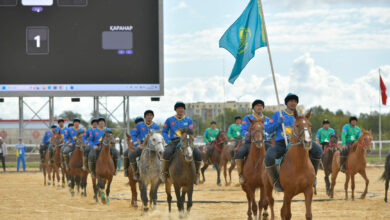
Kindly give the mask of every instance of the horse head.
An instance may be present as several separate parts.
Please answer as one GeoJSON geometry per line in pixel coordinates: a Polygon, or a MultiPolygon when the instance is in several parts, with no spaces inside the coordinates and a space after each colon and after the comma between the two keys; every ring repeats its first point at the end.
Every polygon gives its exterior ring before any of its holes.
{"type": "Polygon", "coordinates": [[[115,146],[115,142],[113,134],[111,130],[106,130],[102,140],[102,143],[103,147],[106,146],[110,147],[110,148],[114,146],[115,146]]]}
{"type": "Polygon", "coordinates": [[[252,120],[251,118],[248,118],[251,124],[250,128],[249,129],[249,139],[250,139],[252,143],[254,143],[257,148],[262,148],[264,145],[265,138],[263,137],[265,136],[264,125],[265,118],[260,119],[256,119],[252,120]]]}
{"type": "Polygon", "coordinates": [[[84,133],[83,131],[79,131],[76,137],[76,139],[75,146],[81,148],[79,147],[84,147],[85,145],[84,141],[83,143],[83,137],[84,133]]]}
{"type": "Polygon", "coordinates": [[[226,145],[227,145],[228,141],[228,138],[226,132],[221,130],[218,134],[216,139],[215,141],[217,142],[214,142],[218,145],[222,144],[222,147],[226,145]]]}
{"type": "Polygon", "coordinates": [[[367,131],[367,130],[362,129],[362,135],[359,137],[358,142],[358,146],[364,149],[364,150],[369,152],[371,149],[372,142],[373,138],[372,135],[372,131],[371,129],[367,131]]]}
{"type": "Polygon", "coordinates": [[[187,162],[191,162],[193,161],[193,157],[194,139],[194,131],[188,128],[183,128],[185,129],[181,129],[181,144],[180,148],[182,151],[187,162]]]}
{"type": "Polygon", "coordinates": [[[298,113],[294,108],[294,116],[295,120],[292,131],[293,135],[291,137],[292,142],[296,144],[302,144],[305,150],[310,150],[312,146],[311,131],[311,124],[309,120],[312,110],[308,110],[310,111],[305,115],[298,115],[298,113]]]}
{"type": "Polygon", "coordinates": [[[127,145],[129,148],[134,147],[134,144],[132,140],[132,135],[128,133],[126,133],[126,141],[127,145]]]}
{"type": "Polygon", "coordinates": [[[330,135],[330,137],[329,146],[332,148],[330,148],[332,152],[333,153],[337,151],[338,147],[338,136],[335,134],[334,134],[330,135]]]}
{"type": "Polygon", "coordinates": [[[151,131],[150,131],[148,135],[145,138],[144,144],[143,144],[145,147],[145,149],[156,152],[160,155],[160,159],[161,158],[164,151],[164,149],[166,145],[165,141],[163,137],[159,132],[151,131]]]}
{"type": "Polygon", "coordinates": [[[60,131],[59,129],[57,132],[53,133],[53,135],[51,141],[52,145],[57,146],[55,147],[59,147],[61,148],[64,144],[64,140],[60,131]]]}

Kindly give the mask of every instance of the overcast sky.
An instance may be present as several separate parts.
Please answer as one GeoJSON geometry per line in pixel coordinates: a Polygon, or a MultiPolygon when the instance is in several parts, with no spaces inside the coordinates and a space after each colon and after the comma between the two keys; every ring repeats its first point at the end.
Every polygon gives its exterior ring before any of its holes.
{"type": "MultiPolygon", "coordinates": [[[[301,103],[308,107],[318,105],[334,110],[341,109],[356,114],[378,110],[379,94],[378,68],[382,68],[382,77],[389,88],[390,85],[390,0],[290,0],[272,1],[268,0],[263,3],[267,28],[269,32],[269,38],[281,100],[289,92],[297,93],[300,97],[301,103]]],[[[186,102],[206,101],[217,102],[228,100],[251,101],[256,98],[262,98],[268,106],[276,104],[266,48],[258,49],[254,58],[248,65],[234,85],[230,85],[227,80],[234,63],[233,57],[226,50],[218,48],[218,42],[223,33],[240,15],[249,1],[225,0],[170,0],[164,1],[165,95],[160,102],[150,102],[150,98],[142,98],[132,97],[130,106],[132,118],[142,114],[145,109],[154,109],[157,121],[162,122],[169,116],[174,114],[173,105],[178,100],[186,102]]],[[[82,98],[80,103],[71,103],[69,98],[55,98],[55,114],[59,114],[64,110],[73,110],[79,112],[87,119],[92,111],[92,98],[82,98]]],[[[0,103],[0,118],[18,119],[17,98],[7,98],[4,103],[0,103]]],[[[25,98],[31,106],[38,108],[47,100],[40,98],[25,98]]],[[[123,98],[103,98],[102,101],[114,109],[123,98]]],[[[40,114],[42,118],[48,118],[48,110],[46,107],[40,114]]],[[[115,114],[118,119],[122,119],[122,107],[115,114]]],[[[26,107],[25,118],[33,115],[26,107]]],[[[388,113],[390,108],[382,106],[382,112],[388,113]]]]}

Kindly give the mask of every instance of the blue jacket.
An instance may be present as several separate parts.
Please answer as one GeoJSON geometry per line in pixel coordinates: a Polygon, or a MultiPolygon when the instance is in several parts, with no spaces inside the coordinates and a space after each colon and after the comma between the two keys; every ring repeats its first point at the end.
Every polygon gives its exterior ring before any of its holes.
{"type": "Polygon", "coordinates": [[[98,127],[94,129],[93,129],[90,138],[89,136],[89,141],[92,143],[91,147],[96,146],[94,145],[98,145],[102,142],[103,136],[104,136],[106,131],[111,131],[111,129],[107,128],[101,129],[98,127]]]}
{"type": "MultiPolygon", "coordinates": [[[[79,127],[79,128],[77,131],[74,127],[70,127],[72,128],[68,129],[69,135],[70,143],[75,143],[77,138],[77,134],[80,132],[83,132],[84,134],[84,129],[79,127]]],[[[84,139],[84,137],[82,138],[84,139]]],[[[84,140],[82,141],[84,142],[84,140]]]]}
{"type": "Polygon", "coordinates": [[[92,142],[90,142],[90,138],[89,138],[91,135],[93,128],[88,128],[85,132],[83,138],[83,142],[88,143],[86,144],[91,146],[92,144],[92,142]]]}
{"type": "Polygon", "coordinates": [[[145,136],[149,133],[149,130],[153,130],[158,131],[160,130],[159,126],[153,122],[149,125],[144,122],[141,122],[136,125],[136,127],[130,133],[132,136],[132,140],[135,144],[135,146],[139,146],[138,145],[143,143],[144,141],[145,136]]]}
{"type": "MultiPolygon", "coordinates": [[[[253,120],[258,119],[262,119],[265,117],[264,123],[264,127],[268,126],[268,125],[270,122],[270,118],[264,115],[260,116],[262,117],[256,115],[254,112],[253,114],[249,114],[244,117],[242,122],[241,129],[241,136],[245,137],[245,141],[248,141],[249,136],[249,132],[248,132],[251,125],[249,118],[253,120]]],[[[269,136],[267,131],[265,129],[266,134],[265,135],[265,141],[268,141],[269,136]]]]}
{"type": "MultiPolygon", "coordinates": [[[[284,139],[284,138],[282,126],[280,118],[280,114],[279,111],[278,111],[273,114],[273,115],[269,121],[268,125],[266,126],[265,126],[267,134],[271,134],[275,132],[275,141],[285,140],[284,139]]],[[[284,122],[286,131],[287,139],[289,139],[292,133],[293,125],[295,121],[295,119],[293,113],[288,113],[287,110],[282,110],[282,114],[284,118],[284,122]]]]}
{"type": "Polygon", "coordinates": [[[173,116],[169,118],[168,118],[164,124],[162,131],[162,134],[164,138],[167,143],[171,140],[176,137],[180,137],[181,135],[179,131],[179,129],[188,128],[192,129],[194,125],[192,120],[190,117],[186,116],[181,119],[178,119],[177,116],[173,116]]]}
{"type": "Polygon", "coordinates": [[[53,132],[52,134],[51,130],[49,130],[45,132],[42,142],[42,144],[47,144],[51,143],[51,137],[53,136],[53,132]]]}
{"type": "Polygon", "coordinates": [[[55,129],[55,133],[56,132],[60,131],[61,134],[63,139],[64,139],[65,143],[69,143],[70,140],[69,135],[68,128],[66,127],[62,128],[58,127],[55,129]]]}
{"type": "Polygon", "coordinates": [[[15,150],[16,152],[17,150],[18,157],[24,157],[25,155],[25,153],[27,149],[25,144],[23,143],[19,144],[21,143],[17,143],[14,148],[15,150]]]}

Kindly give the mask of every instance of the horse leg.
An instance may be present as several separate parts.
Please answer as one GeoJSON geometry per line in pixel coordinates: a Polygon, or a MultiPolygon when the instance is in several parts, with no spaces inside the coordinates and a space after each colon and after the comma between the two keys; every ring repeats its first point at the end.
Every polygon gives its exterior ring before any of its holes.
{"type": "Polygon", "coordinates": [[[386,178],[385,183],[385,198],[384,200],[387,204],[388,200],[388,196],[389,182],[390,178],[388,178],[390,177],[386,178]]]}
{"type": "Polygon", "coordinates": [[[203,180],[200,182],[203,183],[206,181],[204,173],[207,168],[208,168],[209,164],[208,163],[204,163],[203,167],[201,168],[201,172],[203,180]]]}
{"type": "Polygon", "coordinates": [[[348,172],[346,172],[346,178],[344,187],[345,191],[345,200],[348,200],[348,186],[350,178],[350,176],[348,172]]]}
{"type": "Polygon", "coordinates": [[[183,216],[180,217],[185,217],[186,213],[185,212],[184,207],[186,192],[184,188],[182,188],[181,197],[181,210],[183,210],[179,213],[183,216]]]}
{"type": "Polygon", "coordinates": [[[267,216],[269,215],[265,213],[267,212],[266,209],[266,202],[265,189],[264,185],[261,185],[260,188],[260,198],[258,203],[259,215],[259,219],[261,219],[261,217],[266,215],[267,216]],[[263,207],[264,209],[264,215],[262,215],[263,207]]]}
{"type": "MultiPolygon", "coordinates": [[[[359,172],[362,177],[364,178],[365,182],[365,189],[361,196],[361,199],[364,199],[368,191],[369,179],[367,177],[365,169],[363,170],[360,172],[359,172]]],[[[390,180],[387,180],[387,184],[388,186],[388,181],[390,180]]]]}
{"type": "Polygon", "coordinates": [[[312,218],[312,212],[311,207],[313,194],[313,190],[312,187],[309,187],[304,193],[305,198],[306,212],[306,218],[307,220],[311,220],[312,218]]]}
{"type": "Polygon", "coordinates": [[[255,196],[255,189],[254,189],[252,191],[251,189],[252,197],[251,195],[252,199],[251,203],[252,201],[251,209],[252,207],[252,212],[254,216],[255,220],[257,220],[257,213],[258,209],[256,208],[258,208],[256,203],[255,196]]]}
{"type": "MultiPolygon", "coordinates": [[[[65,170],[61,168],[62,180],[62,188],[65,188],[65,170]]],[[[58,182],[58,186],[60,186],[60,176],[59,169],[57,173],[58,182]]]]}
{"type": "Polygon", "coordinates": [[[351,189],[352,191],[351,196],[352,202],[354,200],[354,196],[355,184],[355,174],[351,174],[351,189]]]}
{"type": "Polygon", "coordinates": [[[109,198],[110,192],[110,188],[112,181],[112,176],[110,177],[109,178],[107,182],[106,193],[106,202],[109,203],[110,202],[109,198]]]}
{"type": "Polygon", "coordinates": [[[171,189],[171,184],[168,179],[165,183],[165,190],[167,195],[167,199],[169,212],[171,212],[171,204],[172,200],[171,189]]]}
{"type": "Polygon", "coordinates": [[[330,198],[334,198],[334,189],[336,184],[336,180],[338,175],[339,170],[337,169],[332,168],[331,183],[330,195],[329,196],[330,198]]]}
{"type": "Polygon", "coordinates": [[[232,172],[235,167],[235,163],[233,163],[235,162],[231,163],[229,170],[229,183],[230,185],[232,181],[231,174],[232,172]]]}
{"type": "Polygon", "coordinates": [[[243,190],[247,193],[246,194],[248,203],[248,211],[247,209],[248,220],[252,220],[252,200],[251,195],[252,197],[252,192],[249,191],[251,190],[247,188],[243,190]]]}
{"type": "Polygon", "coordinates": [[[180,214],[183,210],[181,210],[181,203],[182,203],[181,199],[180,186],[176,183],[174,183],[174,187],[177,200],[177,206],[180,214]]]}
{"type": "Polygon", "coordinates": [[[188,214],[189,213],[191,209],[193,202],[192,203],[193,190],[193,186],[192,184],[189,188],[188,193],[187,209],[188,214]]]}
{"type": "Polygon", "coordinates": [[[131,191],[132,192],[132,196],[131,205],[136,208],[138,207],[137,202],[137,196],[136,181],[133,180],[132,175],[128,175],[130,176],[129,179],[131,191]]]}
{"type": "Polygon", "coordinates": [[[70,190],[72,197],[73,197],[75,193],[74,190],[75,182],[75,178],[73,175],[71,178],[70,190]]]}
{"type": "Polygon", "coordinates": [[[139,189],[141,194],[141,198],[143,203],[143,207],[144,211],[148,211],[149,210],[148,205],[147,189],[147,185],[142,181],[140,181],[139,184],[139,189]]]}
{"type": "Polygon", "coordinates": [[[94,192],[94,197],[97,203],[98,203],[98,187],[96,182],[96,178],[91,177],[92,179],[92,184],[94,192]]]}
{"type": "Polygon", "coordinates": [[[274,212],[274,199],[272,193],[272,188],[271,183],[270,183],[267,181],[265,189],[267,198],[266,203],[265,205],[264,203],[265,209],[265,211],[267,207],[267,203],[269,205],[271,213],[271,220],[273,220],[275,215],[274,212]]]}
{"type": "Polygon", "coordinates": [[[324,164],[324,170],[325,176],[324,178],[326,186],[326,192],[329,197],[331,193],[330,192],[330,184],[329,177],[329,173],[324,164]]]}
{"type": "MultiPolygon", "coordinates": [[[[291,218],[291,204],[292,196],[285,192],[284,196],[283,205],[281,211],[281,218],[284,220],[290,220],[291,218]]],[[[311,186],[310,189],[312,189],[311,186]]]]}
{"type": "Polygon", "coordinates": [[[225,185],[228,186],[229,184],[227,180],[227,162],[223,165],[224,173],[223,171],[225,181],[225,185]]]}
{"type": "Polygon", "coordinates": [[[221,184],[220,171],[221,171],[219,166],[217,165],[215,165],[217,173],[217,185],[220,186],[221,186],[221,184]]]}
{"type": "Polygon", "coordinates": [[[157,180],[153,185],[152,190],[151,190],[153,193],[151,199],[153,202],[153,210],[156,210],[157,206],[157,196],[159,184],[159,180],[157,180]]]}

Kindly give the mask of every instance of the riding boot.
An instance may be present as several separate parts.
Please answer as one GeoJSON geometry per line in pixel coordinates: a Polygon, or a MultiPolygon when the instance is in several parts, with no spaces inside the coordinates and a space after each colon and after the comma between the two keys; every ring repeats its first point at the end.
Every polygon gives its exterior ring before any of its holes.
{"type": "Polygon", "coordinates": [[[45,161],[46,150],[44,150],[41,152],[40,159],[41,157],[41,162],[42,164],[46,162],[45,161]]]}
{"type": "Polygon", "coordinates": [[[195,184],[198,185],[200,181],[200,169],[202,162],[203,161],[195,161],[196,176],[195,180],[195,184]]]}
{"type": "Polygon", "coordinates": [[[133,172],[133,178],[135,181],[139,181],[139,176],[140,178],[138,167],[136,161],[135,163],[131,163],[131,167],[133,172]]]}
{"type": "Polygon", "coordinates": [[[83,156],[83,165],[82,169],[85,171],[88,171],[88,157],[83,156]]]}
{"type": "Polygon", "coordinates": [[[241,159],[236,159],[235,161],[237,166],[237,170],[239,177],[239,182],[240,184],[244,184],[245,182],[245,180],[242,173],[243,171],[243,160],[241,159]]]}
{"type": "Polygon", "coordinates": [[[65,153],[63,156],[63,162],[65,165],[66,172],[67,171],[69,171],[69,154],[65,153]]]}
{"type": "Polygon", "coordinates": [[[321,159],[311,159],[311,161],[315,170],[315,179],[313,185],[315,187],[316,187],[317,181],[317,173],[318,169],[321,159]]]}
{"type": "Polygon", "coordinates": [[[347,157],[345,156],[340,156],[340,166],[341,172],[345,173],[346,171],[345,162],[347,157]]]}
{"type": "Polygon", "coordinates": [[[95,162],[88,161],[90,162],[88,162],[89,166],[89,169],[91,173],[91,176],[94,178],[96,178],[95,165],[96,165],[95,162]]]}
{"type": "Polygon", "coordinates": [[[160,178],[162,181],[162,182],[166,182],[167,179],[169,175],[168,171],[170,163],[170,161],[168,160],[162,160],[162,167],[161,171],[160,178]]]}
{"type": "Polygon", "coordinates": [[[268,173],[271,178],[272,182],[274,186],[274,189],[278,192],[283,192],[283,190],[279,180],[279,177],[276,165],[271,165],[273,166],[266,167],[266,169],[268,173]]]}
{"type": "Polygon", "coordinates": [[[128,175],[129,159],[128,157],[124,157],[124,176],[127,177],[128,177],[129,173],[128,175]]]}

